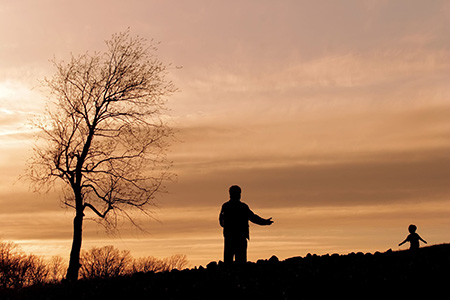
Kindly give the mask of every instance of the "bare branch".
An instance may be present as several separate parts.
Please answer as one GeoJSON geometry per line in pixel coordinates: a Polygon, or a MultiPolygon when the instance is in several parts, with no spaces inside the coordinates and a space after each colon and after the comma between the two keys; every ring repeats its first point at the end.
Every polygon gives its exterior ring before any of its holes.
{"type": "Polygon", "coordinates": [[[103,218],[105,218],[107,214],[112,208],[112,206],[108,206],[108,208],[103,212],[105,213],[100,213],[94,206],[89,203],[84,203],[84,207],[88,207],[95,213],[100,217],[103,218]]]}

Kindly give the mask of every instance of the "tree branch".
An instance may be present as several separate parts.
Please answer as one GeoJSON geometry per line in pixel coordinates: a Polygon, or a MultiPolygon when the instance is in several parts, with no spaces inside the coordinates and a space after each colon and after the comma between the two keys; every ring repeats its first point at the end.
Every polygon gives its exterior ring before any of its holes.
{"type": "Polygon", "coordinates": [[[105,218],[107,214],[113,208],[110,203],[108,207],[103,214],[98,211],[94,206],[89,203],[85,203],[84,206],[84,208],[88,207],[95,213],[100,217],[103,219],[105,218]]]}

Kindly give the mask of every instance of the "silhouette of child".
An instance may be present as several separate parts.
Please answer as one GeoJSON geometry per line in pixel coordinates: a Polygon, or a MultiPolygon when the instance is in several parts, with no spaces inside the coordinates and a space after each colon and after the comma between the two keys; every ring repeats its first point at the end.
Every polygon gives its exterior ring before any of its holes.
{"type": "Polygon", "coordinates": [[[400,246],[407,242],[410,242],[410,249],[414,250],[419,248],[419,241],[423,241],[426,245],[428,243],[420,237],[416,232],[417,228],[418,227],[412,224],[410,226],[409,224],[408,230],[410,233],[404,241],[399,244],[399,246],[400,246]]]}

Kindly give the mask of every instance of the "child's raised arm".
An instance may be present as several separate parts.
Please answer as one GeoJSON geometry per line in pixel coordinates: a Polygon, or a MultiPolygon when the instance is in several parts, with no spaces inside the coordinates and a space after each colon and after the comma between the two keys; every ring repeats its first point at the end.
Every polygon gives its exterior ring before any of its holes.
{"type": "Polygon", "coordinates": [[[426,244],[427,244],[427,242],[419,236],[418,236],[420,240],[426,244]]]}
{"type": "Polygon", "coordinates": [[[398,245],[400,246],[407,242],[407,238],[398,245]]]}

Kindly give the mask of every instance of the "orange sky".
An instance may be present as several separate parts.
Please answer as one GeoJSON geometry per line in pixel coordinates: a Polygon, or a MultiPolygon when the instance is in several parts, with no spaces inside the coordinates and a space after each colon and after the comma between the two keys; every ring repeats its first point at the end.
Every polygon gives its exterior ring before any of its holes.
{"type": "Polygon", "coordinates": [[[419,234],[431,244],[450,242],[450,48],[450,4],[446,1],[199,1],[107,1],[80,1],[68,4],[56,0],[30,1],[1,1],[0,10],[0,239],[18,242],[25,251],[47,256],[56,254],[69,257],[73,211],[60,208],[58,189],[48,194],[34,194],[26,181],[18,179],[32,153],[33,133],[29,125],[30,118],[43,112],[46,99],[39,87],[39,81],[53,72],[49,59],[66,60],[70,54],[104,50],[104,40],[130,27],[130,33],[160,42],[158,58],[173,65],[169,75],[180,91],[169,99],[173,126],[179,131],[169,153],[179,179],[168,185],[169,193],[159,197],[154,220],[142,219],[146,234],[125,224],[117,235],[107,235],[102,227],[92,221],[84,222],[84,248],[112,244],[121,249],[129,249],[135,257],[151,255],[163,257],[178,253],[186,254],[192,266],[222,259],[222,234],[217,219],[221,204],[228,199],[227,190],[230,185],[239,184],[243,190],[243,199],[261,217],[273,217],[275,223],[270,227],[251,226],[249,259],[254,261],[275,254],[281,259],[298,255],[398,249],[397,244],[405,238],[409,223],[417,224],[419,234]]]}

